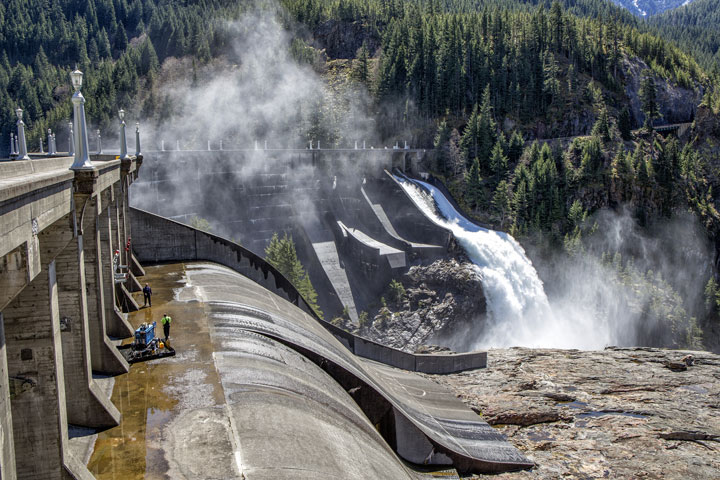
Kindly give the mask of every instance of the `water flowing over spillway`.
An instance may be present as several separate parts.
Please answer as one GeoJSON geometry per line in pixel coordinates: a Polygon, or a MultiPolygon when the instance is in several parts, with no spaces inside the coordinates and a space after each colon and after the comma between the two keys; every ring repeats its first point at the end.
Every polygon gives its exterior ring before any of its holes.
{"type": "Polygon", "coordinates": [[[473,348],[505,347],[514,346],[541,347],[596,348],[598,339],[589,334],[580,322],[576,323],[567,318],[560,318],[553,314],[541,280],[524,250],[514,238],[508,234],[483,228],[469,221],[455,209],[441,191],[425,182],[396,177],[404,189],[426,216],[439,225],[450,230],[476,267],[482,279],[489,314],[486,326],[474,343],[473,348]]]}

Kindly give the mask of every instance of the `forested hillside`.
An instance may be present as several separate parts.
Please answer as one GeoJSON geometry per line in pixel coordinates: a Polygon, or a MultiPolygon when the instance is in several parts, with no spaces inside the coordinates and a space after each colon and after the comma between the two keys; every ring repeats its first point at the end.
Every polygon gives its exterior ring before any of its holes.
{"type": "Polygon", "coordinates": [[[720,72],[720,0],[696,0],[690,4],[674,10],[666,12],[650,19],[649,23],[660,30],[664,35],[678,43],[681,47],[695,55],[698,60],[708,67],[720,72]]]}
{"type": "MultiPolygon", "coordinates": [[[[86,111],[91,123],[100,128],[106,128],[117,109],[135,107],[135,95],[139,88],[151,88],[160,62],[170,56],[192,56],[202,63],[222,49],[226,38],[222,27],[224,19],[236,18],[244,8],[238,2],[229,0],[206,0],[194,2],[175,2],[168,0],[58,0],[50,2],[43,0],[7,0],[0,3],[0,130],[4,140],[16,120],[14,110],[18,105],[25,110],[25,120],[29,128],[29,141],[36,150],[39,133],[65,124],[71,114],[69,72],[76,63],[86,74],[84,92],[88,100],[86,111]]],[[[7,151],[6,142],[1,142],[0,151],[7,151]]],[[[152,110],[163,105],[152,105],[152,110]]]]}

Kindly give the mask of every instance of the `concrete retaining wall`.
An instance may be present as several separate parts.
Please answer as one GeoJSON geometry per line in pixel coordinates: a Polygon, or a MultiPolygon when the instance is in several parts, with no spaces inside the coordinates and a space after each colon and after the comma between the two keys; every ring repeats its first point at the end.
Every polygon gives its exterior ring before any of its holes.
{"type": "Polygon", "coordinates": [[[407,370],[428,373],[450,373],[473,368],[487,367],[487,352],[475,352],[453,355],[415,355],[391,348],[354,335],[318,318],[291,283],[272,266],[259,256],[237,244],[217,236],[136,208],[130,208],[130,217],[133,236],[133,249],[138,261],[145,263],[154,263],[188,261],[211,261],[231,268],[291,302],[316,319],[352,352],[356,355],[407,370]]]}

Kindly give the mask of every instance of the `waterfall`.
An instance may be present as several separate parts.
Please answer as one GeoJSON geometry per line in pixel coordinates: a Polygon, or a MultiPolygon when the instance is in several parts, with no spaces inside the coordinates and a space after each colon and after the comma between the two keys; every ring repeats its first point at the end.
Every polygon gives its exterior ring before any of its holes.
{"type": "Polygon", "coordinates": [[[488,310],[487,326],[480,332],[469,332],[480,336],[471,347],[479,348],[521,346],[538,347],[595,348],[591,333],[577,326],[569,319],[557,318],[553,313],[538,274],[522,247],[511,235],[483,228],[471,222],[455,209],[441,191],[426,182],[395,177],[410,197],[427,217],[437,224],[450,230],[470,258],[481,277],[488,310]]]}

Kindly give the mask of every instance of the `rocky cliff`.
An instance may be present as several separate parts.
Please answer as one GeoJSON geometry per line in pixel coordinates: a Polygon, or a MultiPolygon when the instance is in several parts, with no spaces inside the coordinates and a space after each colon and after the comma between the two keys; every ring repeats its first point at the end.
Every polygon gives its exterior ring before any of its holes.
{"type": "Polygon", "coordinates": [[[536,463],[536,467],[529,471],[497,475],[499,479],[615,478],[690,479],[718,479],[720,473],[720,356],[705,352],[692,352],[646,348],[618,349],[611,347],[603,351],[507,349],[490,351],[488,355],[489,368],[432,378],[451,387],[460,398],[506,436],[511,442],[536,463]]]}
{"type": "Polygon", "coordinates": [[[378,342],[408,351],[415,351],[419,346],[431,344],[445,345],[457,351],[467,350],[468,346],[461,343],[456,332],[476,327],[484,318],[486,307],[481,279],[474,266],[466,259],[461,256],[457,259],[438,260],[429,265],[412,267],[401,279],[405,289],[405,294],[400,302],[395,302],[388,296],[387,306],[380,308],[371,326],[360,333],[378,342]]]}

